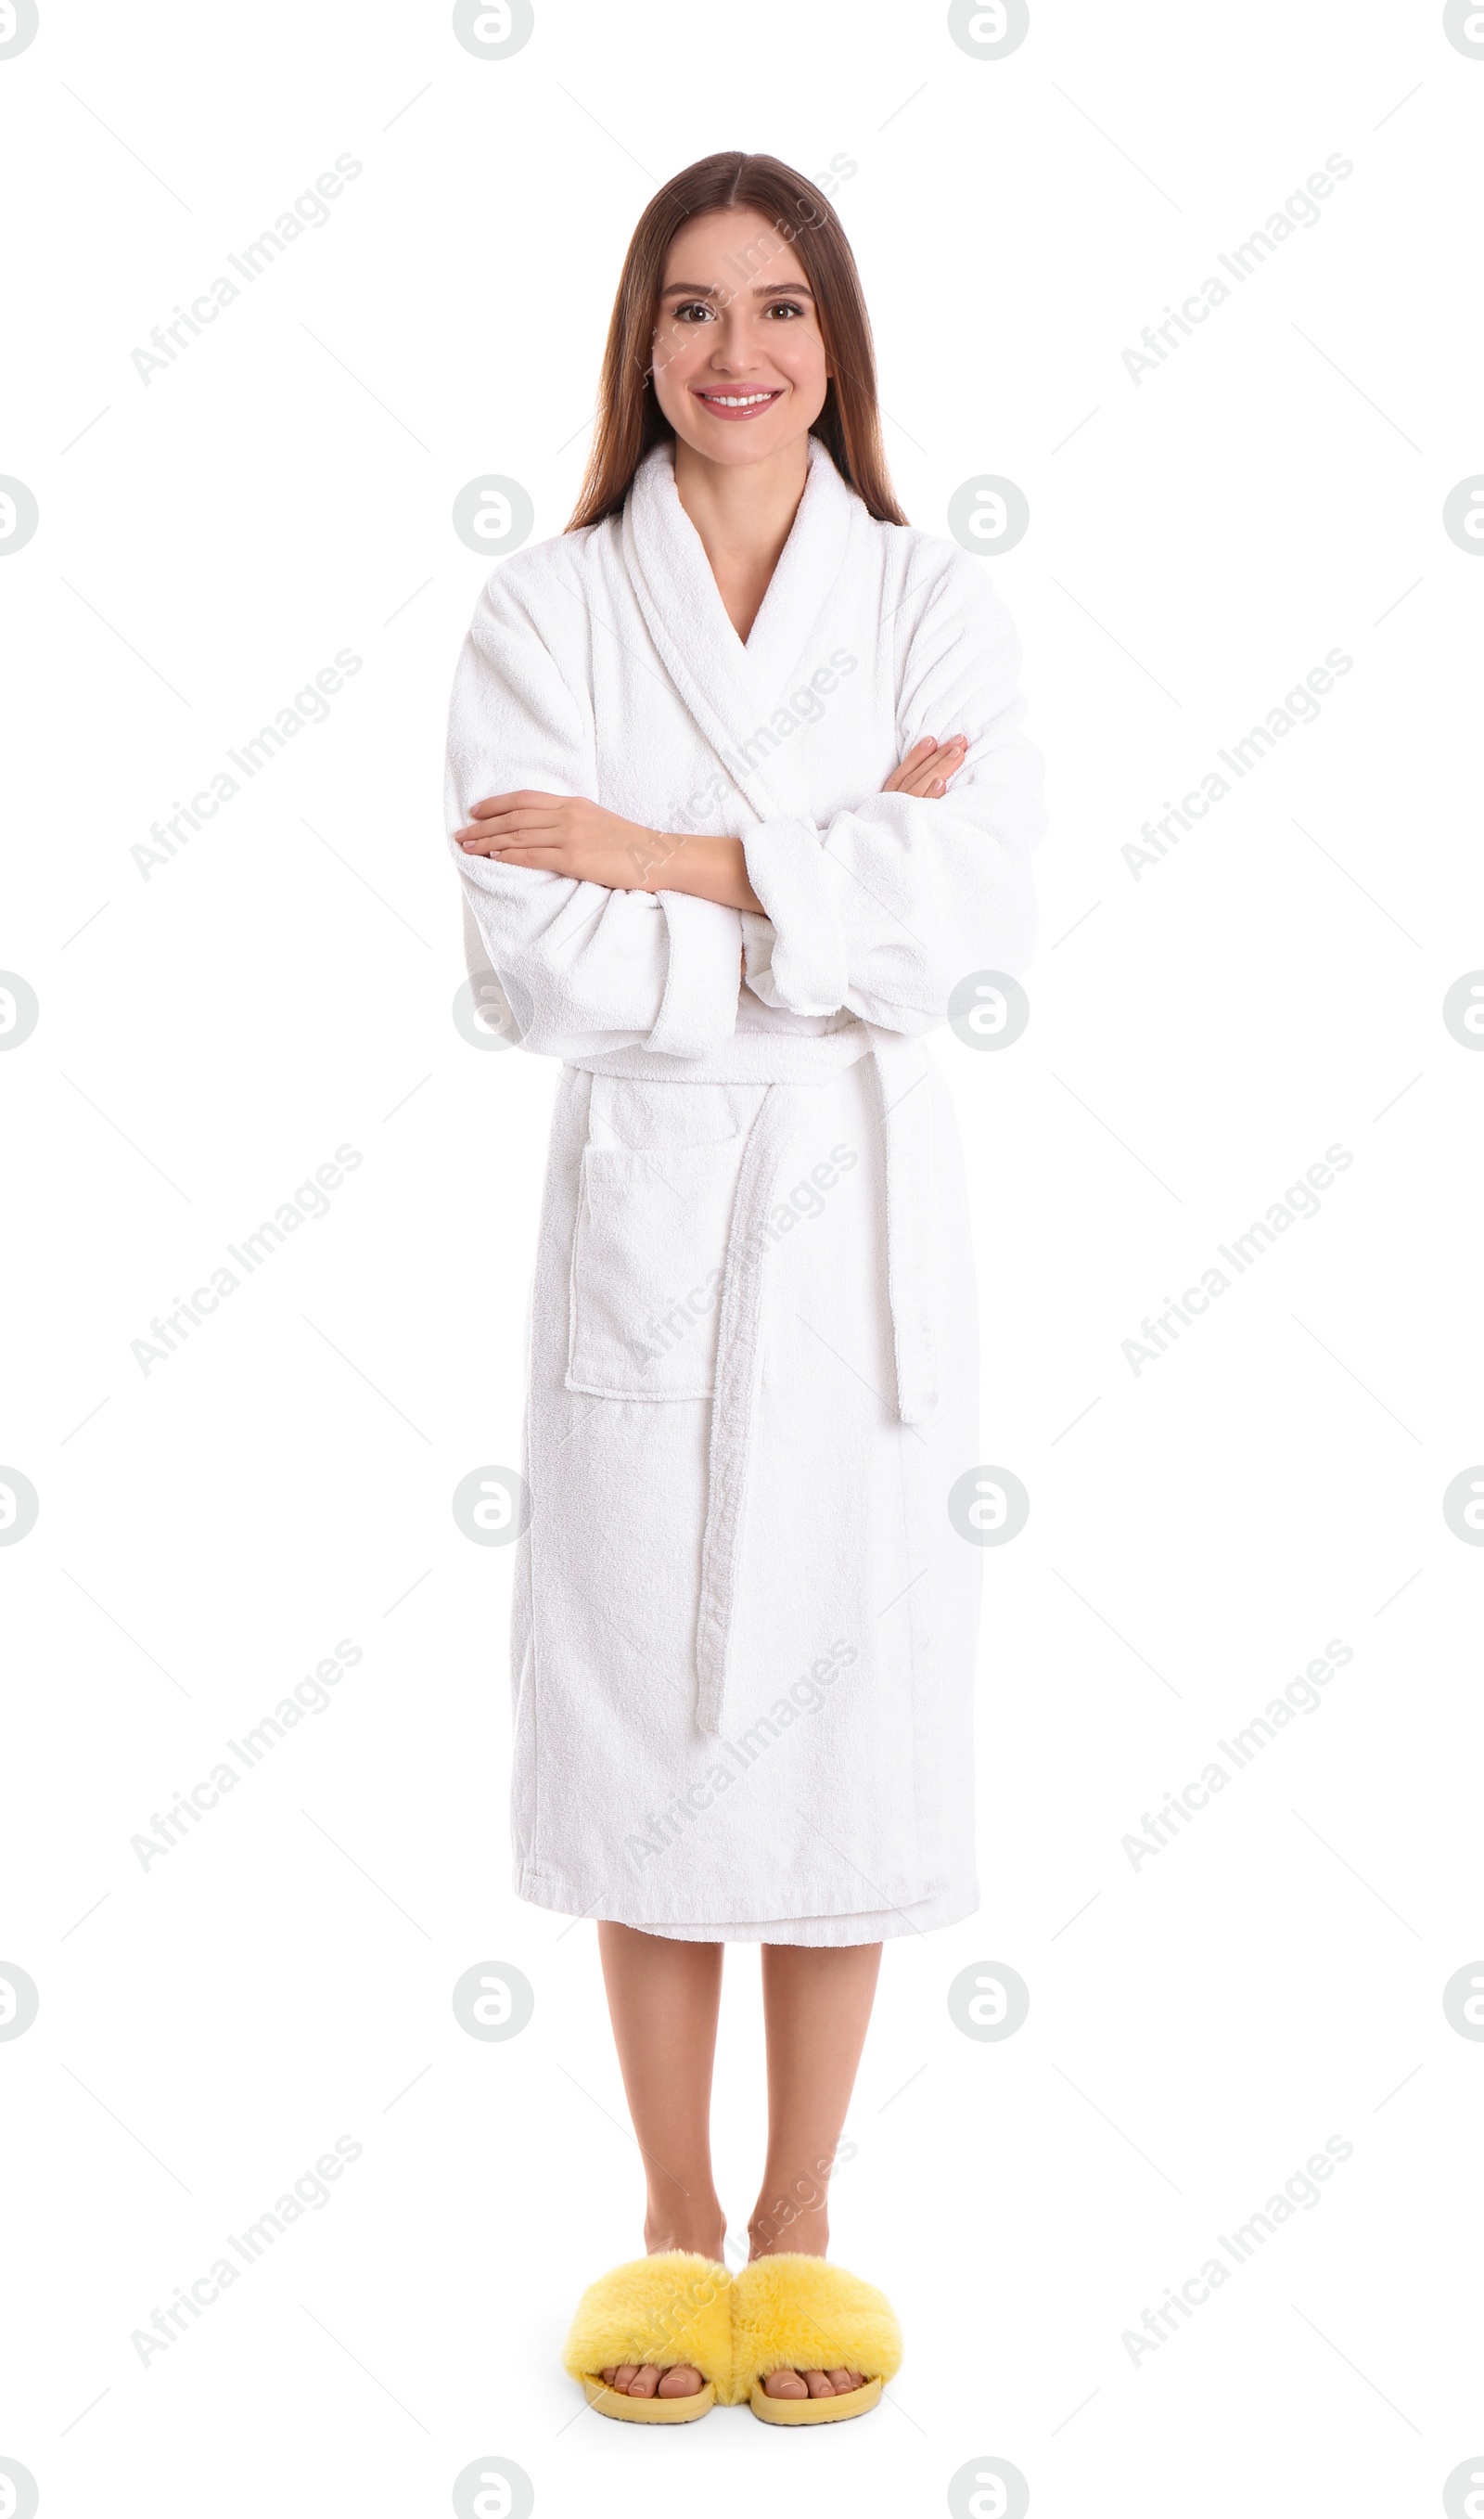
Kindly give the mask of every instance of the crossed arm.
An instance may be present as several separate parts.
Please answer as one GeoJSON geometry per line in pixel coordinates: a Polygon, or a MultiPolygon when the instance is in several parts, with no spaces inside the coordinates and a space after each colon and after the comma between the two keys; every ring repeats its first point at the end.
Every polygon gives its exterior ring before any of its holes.
{"type": "MultiPolygon", "coordinates": [[[[482,855],[619,890],[682,892],[740,910],[759,912],[763,906],[750,883],[743,841],[704,834],[668,834],[632,822],[584,798],[566,798],[532,790],[486,798],[472,809],[474,818],[455,835],[467,855],[482,855]]],[[[967,738],[959,735],[942,744],[924,736],[884,782],[882,792],[940,798],[965,757],[967,738]]]]}

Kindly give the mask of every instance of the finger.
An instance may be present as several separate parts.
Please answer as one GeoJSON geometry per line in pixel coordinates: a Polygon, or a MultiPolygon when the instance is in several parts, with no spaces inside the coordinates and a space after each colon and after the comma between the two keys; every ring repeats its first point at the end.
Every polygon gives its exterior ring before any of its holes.
{"type": "Polygon", "coordinates": [[[928,765],[908,781],[904,782],[899,792],[916,797],[926,797],[942,792],[946,773],[942,765],[935,763],[928,765]]]}
{"type": "Polygon", "coordinates": [[[925,773],[938,774],[960,764],[967,747],[963,738],[956,738],[947,742],[932,745],[920,758],[906,757],[901,767],[902,773],[914,780],[925,773]]]}
{"type": "Polygon", "coordinates": [[[482,856],[499,864],[531,863],[552,870],[560,868],[563,853],[557,844],[532,841],[522,842],[508,842],[498,846],[475,841],[462,845],[462,853],[471,856],[482,856]]]}
{"type": "Polygon", "coordinates": [[[903,791],[922,796],[942,793],[947,780],[963,766],[964,750],[951,746],[939,747],[903,781],[903,791]]]}
{"type": "Polygon", "coordinates": [[[512,807],[551,805],[565,800],[556,798],[548,791],[511,791],[482,800],[471,809],[472,818],[484,818],[512,807]]]}
{"type": "Polygon", "coordinates": [[[481,855],[494,860],[510,861],[515,852],[521,850],[545,851],[553,862],[564,845],[553,837],[527,835],[508,838],[499,842],[483,842],[477,839],[460,843],[461,854],[481,855]]]}
{"type": "Polygon", "coordinates": [[[562,851],[553,847],[534,844],[512,844],[511,846],[486,851],[471,851],[470,854],[484,854],[502,865],[524,866],[559,874],[566,872],[562,851]]]}
{"type": "Polygon", "coordinates": [[[929,759],[957,755],[967,748],[967,738],[960,734],[939,741],[934,738],[924,738],[903,756],[901,768],[915,771],[924,767],[929,759]]]}
{"type": "Polygon", "coordinates": [[[472,833],[484,837],[509,835],[519,830],[543,828],[557,829],[562,826],[563,817],[559,802],[535,800],[526,804],[506,803],[482,818],[463,826],[458,836],[472,833]]]}
{"type": "Polygon", "coordinates": [[[562,832],[544,823],[528,823],[524,821],[502,822],[481,831],[478,826],[472,831],[456,831],[456,840],[462,849],[472,849],[483,857],[498,857],[505,849],[562,849],[565,840],[562,832]]]}
{"type": "Polygon", "coordinates": [[[884,782],[883,792],[899,792],[912,773],[921,767],[936,748],[935,738],[925,735],[911,746],[884,782]]]}

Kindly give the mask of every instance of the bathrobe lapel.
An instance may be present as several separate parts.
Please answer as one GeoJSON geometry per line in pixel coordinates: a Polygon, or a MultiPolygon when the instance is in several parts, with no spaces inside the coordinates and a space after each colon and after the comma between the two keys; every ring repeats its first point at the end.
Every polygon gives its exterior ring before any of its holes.
{"type": "Polygon", "coordinates": [[[820,439],[809,437],[807,481],[789,535],[745,647],[727,614],[698,532],[680,505],[675,482],[673,447],[664,441],[640,464],[623,515],[622,546],[626,569],[655,648],[683,705],[759,820],[777,818],[788,811],[762,769],[750,765],[743,749],[776,710],[835,594],[845,563],[858,499],[843,481],[820,439]]]}

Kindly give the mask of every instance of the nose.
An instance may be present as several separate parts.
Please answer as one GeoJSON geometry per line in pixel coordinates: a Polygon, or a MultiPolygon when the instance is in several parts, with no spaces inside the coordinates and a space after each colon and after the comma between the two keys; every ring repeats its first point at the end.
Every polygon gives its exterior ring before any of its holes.
{"type": "Polygon", "coordinates": [[[706,364],[720,375],[733,376],[746,372],[756,365],[756,356],[747,335],[745,316],[740,304],[734,301],[721,307],[716,323],[714,345],[706,364]]]}

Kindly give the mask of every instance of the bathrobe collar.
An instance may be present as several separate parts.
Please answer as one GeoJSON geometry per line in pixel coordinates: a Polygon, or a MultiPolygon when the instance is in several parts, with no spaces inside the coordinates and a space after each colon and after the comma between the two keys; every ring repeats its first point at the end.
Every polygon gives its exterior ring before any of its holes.
{"type": "Polygon", "coordinates": [[[793,524],[745,647],[727,614],[698,532],[682,507],[676,487],[673,444],[664,440],[649,451],[637,469],[621,520],[624,562],[651,638],[678,695],[760,819],[775,818],[783,809],[760,772],[740,752],[783,700],[796,674],[824,661],[809,652],[817,625],[830,604],[863,503],[842,478],[821,440],[809,435],[806,485],[793,524]]]}

